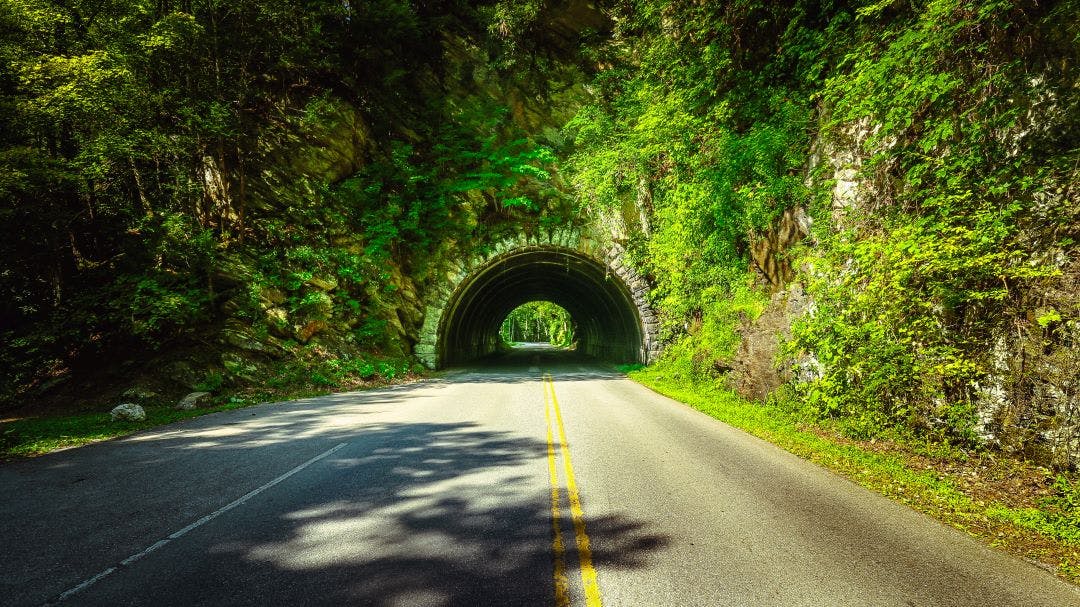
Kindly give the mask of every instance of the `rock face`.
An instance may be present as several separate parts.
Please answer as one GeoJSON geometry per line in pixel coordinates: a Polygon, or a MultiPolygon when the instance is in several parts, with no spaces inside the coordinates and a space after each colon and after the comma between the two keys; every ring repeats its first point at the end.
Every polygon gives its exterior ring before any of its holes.
{"type": "Polygon", "coordinates": [[[231,319],[226,327],[222,332],[222,340],[229,345],[241,350],[245,350],[255,352],[264,352],[267,348],[263,341],[251,333],[250,327],[241,322],[236,319],[231,319]]]}
{"type": "Polygon", "coordinates": [[[732,386],[740,395],[751,399],[762,400],[788,380],[790,374],[776,364],[781,341],[791,337],[791,323],[807,310],[809,302],[800,285],[796,283],[785,289],[774,293],[764,313],[754,321],[745,320],[740,331],[742,337],[736,355],[731,364],[732,370],[731,376],[732,386]]]}
{"type": "Polygon", "coordinates": [[[188,361],[181,360],[177,360],[168,364],[164,367],[162,375],[166,378],[179,385],[193,390],[200,381],[200,376],[188,361]]]}
{"type": "Polygon", "coordinates": [[[299,327],[296,331],[296,336],[299,341],[306,343],[315,335],[324,330],[329,326],[324,320],[316,319],[317,320],[312,320],[299,327]]]}
{"type": "MultiPolygon", "coordinates": [[[[1028,246],[1027,268],[1052,268],[1053,276],[1018,284],[1007,283],[1008,294],[987,319],[977,318],[961,304],[949,309],[937,302],[939,332],[959,343],[978,338],[984,346],[964,352],[974,369],[970,383],[949,386],[955,393],[967,389],[979,439],[988,445],[1061,470],[1080,467],[1080,357],[1076,344],[1080,343],[1080,267],[1060,244],[1039,231],[1037,222],[1017,227],[1028,246]]],[[[818,247],[810,235],[810,221],[804,209],[790,209],[765,232],[752,235],[748,252],[760,282],[773,293],[761,317],[742,323],[739,349],[730,363],[731,386],[748,399],[763,399],[785,383],[819,380],[825,366],[810,351],[797,360],[779,360],[779,343],[790,336],[793,323],[816,309],[811,286],[824,278],[811,262],[795,268],[786,257],[794,246],[818,247]]],[[[845,141],[816,145],[805,180],[813,186],[815,169],[832,179],[825,183],[832,196],[828,214],[817,219],[831,222],[832,230],[871,230],[858,224],[859,218],[874,217],[890,202],[889,178],[860,172],[872,152],[863,145],[875,128],[867,122],[853,126],[845,141]]],[[[1050,192],[1038,201],[1031,214],[1039,218],[1040,204],[1053,209],[1067,194],[1050,192]]],[[[852,275],[859,271],[849,259],[844,271],[852,275]]],[[[942,423],[930,415],[926,424],[942,423]]]]}
{"type": "Polygon", "coordinates": [[[205,392],[191,392],[178,402],[178,404],[174,408],[178,410],[192,410],[207,403],[206,402],[211,393],[205,392]]]}
{"type": "Polygon", "coordinates": [[[766,279],[774,293],[792,280],[794,273],[789,260],[783,254],[810,234],[810,218],[804,208],[797,207],[786,210],[778,221],[751,243],[749,251],[754,268],[766,279]]]}
{"type": "Polygon", "coordinates": [[[111,410],[110,414],[112,421],[144,421],[146,418],[145,410],[139,405],[131,403],[125,403],[117,406],[111,410]]]}
{"type": "Polygon", "coordinates": [[[1080,348],[1080,324],[1073,319],[1080,317],[1080,262],[1060,263],[1061,275],[1037,292],[1026,296],[1041,302],[1027,311],[1027,323],[1017,322],[999,328],[989,352],[989,371],[979,384],[978,412],[980,419],[979,430],[983,438],[1007,451],[1060,468],[1080,467],[1080,348]]]}
{"type": "Polygon", "coordinates": [[[323,277],[313,277],[306,282],[308,284],[322,291],[332,291],[338,288],[338,281],[332,277],[321,278],[323,277]]]}

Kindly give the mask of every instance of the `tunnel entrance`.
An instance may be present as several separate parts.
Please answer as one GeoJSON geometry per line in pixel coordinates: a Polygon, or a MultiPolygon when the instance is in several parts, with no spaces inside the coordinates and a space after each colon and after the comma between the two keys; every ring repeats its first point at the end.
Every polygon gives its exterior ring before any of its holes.
{"type": "Polygon", "coordinates": [[[430,365],[441,367],[463,364],[496,352],[500,343],[500,328],[511,311],[528,302],[541,301],[551,302],[566,310],[573,319],[578,352],[603,360],[615,362],[649,362],[655,322],[645,302],[645,287],[642,282],[632,289],[624,277],[627,273],[620,263],[615,267],[584,252],[564,246],[527,246],[491,257],[463,276],[440,309],[430,310],[438,313],[438,327],[430,365]]]}

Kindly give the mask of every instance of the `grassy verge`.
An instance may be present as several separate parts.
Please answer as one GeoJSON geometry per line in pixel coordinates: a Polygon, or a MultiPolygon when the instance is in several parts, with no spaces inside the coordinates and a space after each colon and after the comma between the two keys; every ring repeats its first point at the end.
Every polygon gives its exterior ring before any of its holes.
{"type": "Polygon", "coordinates": [[[632,380],[834,471],[863,486],[908,505],[992,545],[1055,570],[1061,578],[1080,584],[1080,482],[1026,463],[989,454],[968,453],[938,445],[916,444],[899,440],[856,441],[819,422],[809,422],[791,409],[778,405],[751,403],[723,387],[673,378],[654,368],[627,369],[632,380]]]}
{"type": "Polygon", "coordinates": [[[39,455],[64,448],[74,447],[131,434],[146,429],[220,411],[239,408],[255,403],[237,399],[224,404],[185,411],[176,410],[166,406],[144,406],[148,418],[142,422],[122,421],[112,421],[108,412],[93,412],[18,419],[0,424],[0,458],[26,457],[39,455]]]}
{"type": "Polygon", "coordinates": [[[171,404],[153,403],[141,403],[148,416],[143,422],[112,421],[109,412],[111,405],[100,411],[73,412],[9,420],[0,423],[0,460],[36,456],[60,449],[74,447],[131,434],[139,431],[217,412],[241,408],[254,405],[323,395],[344,391],[374,388],[418,378],[414,372],[387,377],[367,376],[362,379],[337,377],[331,382],[316,375],[315,380],[292,381],[280,378],[270,389],[238,389],[225,392],[212,398],[210,405],[191,410],[177,410],[171,404]]]}

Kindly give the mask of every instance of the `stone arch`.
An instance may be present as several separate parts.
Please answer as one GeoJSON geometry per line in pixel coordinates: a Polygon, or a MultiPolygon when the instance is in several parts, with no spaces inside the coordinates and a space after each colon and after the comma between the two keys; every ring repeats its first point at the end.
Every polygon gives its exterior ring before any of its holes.
{"type": "Polygon", "coordinates": [[[485,254],[477,255],[458,264],[448,273],[446,281],[434,289],[427,299],[423,324],[414,353],[427,367],[434,368],[460,363],[489,354],[496,348],[499,324],[516,305],[539,299],[552,301],[568,310],[578,326],[579,347],[587,354],[606,360],[648,363],[660,353],[656,318],[647,300],[648,284],[622,261],[623,251],[618,245],[602,247],[594,240],[574,230],[557,230],[545,235],[522,235],[500,241],[485,254]]]}

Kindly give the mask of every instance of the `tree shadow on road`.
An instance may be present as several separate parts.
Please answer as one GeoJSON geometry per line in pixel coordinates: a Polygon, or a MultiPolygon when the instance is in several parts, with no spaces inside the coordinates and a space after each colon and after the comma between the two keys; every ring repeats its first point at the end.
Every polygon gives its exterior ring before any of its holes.
{"type": "MultiPolygon", "coordinates": [[[[551,503],[545,442],[501,432],[482,431],[467,423],[407,423],[367,427],[338,452],[244,504],[105,579],[78,596],[79,604],[231,605],[306,604],[395,605],[548,605],[554,601],[551,503]]],[[[588,487],[582,487],[593,559],[603,585],[604,571],[639,568],[668,544],[668,538],[649,532],[646,523],[618,513],[589,517],[588,487]]],[[[580,588],[573,532],[564,493],[563,531],[572,588],[580,588]]]]}

